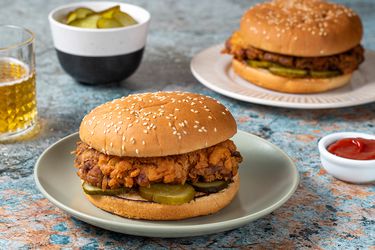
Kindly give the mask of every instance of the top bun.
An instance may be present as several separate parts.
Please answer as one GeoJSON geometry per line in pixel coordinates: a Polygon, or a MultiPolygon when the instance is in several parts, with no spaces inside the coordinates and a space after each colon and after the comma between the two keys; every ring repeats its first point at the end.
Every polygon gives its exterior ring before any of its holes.
{"type": "Polygon", "coordinates": [[[244,14],[241,20],[239,33],[243,41],[248,45],[271,52],[294,56],[308,57],[327,56],[341,53],[354,47],[360,43],[363,33],[362,24],[358,15],[350,9],[342,5],[330,3],[320,0],[273,0],[275,1],[255,5],[244,14]]]}
{"type": "Polygon", "coordinates": [[[111,101],[97,107],[85,116],[81,124],[79,133],[81,140],[93,148],[105,154],[120,156],[143,157],[166,156],[186,153],[215,145],[226,140],[234,135],[237,130],[236,122],[228,109],[214,99],[210,97],[192,93],[176,92],[158,92],[154,93],[135,94],[111,101]]]}

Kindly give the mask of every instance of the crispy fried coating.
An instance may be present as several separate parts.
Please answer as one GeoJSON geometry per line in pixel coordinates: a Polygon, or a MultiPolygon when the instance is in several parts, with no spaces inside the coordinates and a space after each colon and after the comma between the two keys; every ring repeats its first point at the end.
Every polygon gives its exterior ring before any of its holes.
{"type": "Polygon", "coordinates": [[[236,149],[235,145],[230,139],[213,146],[185,154],[160,157],[122,157],[107,155],[100,152],[90,147],[86,144],[82,142],[77,143],[75,166],[78,170],[77,174],[83,180],[95,186],[105,189],[113,189],[123,187],[147,186],[153,183],[159,183],[182,184],[186,182],[192,182],[201,181],[210,182],[216,180],[229,180],[237,174],[239,163],[243,160],[240,154],[236,149]]]}

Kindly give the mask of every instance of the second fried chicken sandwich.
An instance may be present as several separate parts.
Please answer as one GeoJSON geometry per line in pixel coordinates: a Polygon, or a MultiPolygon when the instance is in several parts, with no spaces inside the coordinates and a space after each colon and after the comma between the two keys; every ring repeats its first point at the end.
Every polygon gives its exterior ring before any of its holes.
{"type": "Polygon", "coordinates": [[[276,91],[292,93],[312,93],[321,92],[340,87],[349,82],[353,73],[364,60],[364,49],[360,44],[363,33],[362,24],[359,16],[352,10],[342,5],[321,0],[275,0],[257,4],[245,12],[241,20],[239,29],[228,39],[224,52],[233,55],[232,66],[235,73],[252,83],[276,91]]]}
{"type": "Polygon", "coordinates": [[[86,196],[95,206],[107,211],[124,217],[151,220],[176,220],[215,213],[229,204],[235,196],[239,188],[238,166],[242,158],[231,138],[237,131],[236,123],[229,110],[213,98],[197,94],[178,92],[158,92],[130,95],[104,104],[92,110],[82,121],[79,134],[81,140],[77,144],[75,165],[78,169],[78,175],[83,182],[82,186],[86,196]]]}

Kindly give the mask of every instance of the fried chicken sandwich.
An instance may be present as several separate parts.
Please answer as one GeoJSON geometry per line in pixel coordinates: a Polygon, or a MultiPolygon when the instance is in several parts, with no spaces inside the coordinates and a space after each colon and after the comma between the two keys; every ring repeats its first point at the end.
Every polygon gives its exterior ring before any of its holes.
{"type": "Polygon", "coordinates": [[[254,84],[266,88],[282,92],[295,93],[312,93],[321,92],[340,87],[349,82],[353,73],[364,60],[364,50],[360,43],[363,33],[362,24],[359,16],[352,10],[342,5],[331,3],[321,0],[275,0],[258,4],[249,9],[242,17],[239,30],[235,31],[227,41],[224,52],[233,55],[232,66],[235,73],[254,84]]]}
{"type": "Polygon", "coordinates": [[[157,92],[131,95],[106,103],[92,110],[82,121],[79,132],[80,140],[77,144],[75,164],[82,182],[83,191],[90,202],[101,209],[124,217],[151,220],[177,220],[215,213],[229,204],[235,196],[239,188],[238,168],[242,158],[231,138],[237,131],[236,123],[229,110],[213,98],[197,94],[180,92],[157,92]]]}

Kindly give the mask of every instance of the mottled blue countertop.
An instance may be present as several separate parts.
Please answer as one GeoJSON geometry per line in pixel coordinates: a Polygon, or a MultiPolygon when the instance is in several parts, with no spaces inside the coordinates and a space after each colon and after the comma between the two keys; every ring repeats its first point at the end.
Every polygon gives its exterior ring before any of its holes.
{"type": "MultiPolygon", "coordinates": [[[[204,48],[223,42],[238,25],[242,14],[254,1],[225,0],[181,1],[166,0],[152,1],[128,1],[148,9],[152,15],[152,22],[145,54],[141,67],[132,77],[125,82],[104,87],[91,87],[78,84],[61,69],[53,47],[46,15],[50,10],[67,2],[63,0],[44,1],[0,0],[0,23],[23,25],[36,33],[36,51],[38,106],[41,128],[39,134],[26,141],[9,144],[0,144],[0,249],[20,248],[102,248],[178,248],[183,249],[194,248],[295,248],[360,249],[364,248],[375,249],[375,185],[352,185],[333,178],[322,169],[317,149],[317,140],[328,133],[339,131],[357,131],[375,134],[375,103],[351,108],[307,111],[268,107],[238,101],[221,96],[199,84],[190,73],[189,64],[193,55],[204,48]],[[76,131],[83,116],[92,108],[111,99],[132,93],[157,90],[176,90],[197,92],[213,96],[229,107],[238,122],[239,129],[258,135],[277,145],[293,158],[302,177],[299,188],[289,201],[271,214],[238,229],[222,233],[199,237],[176,239],[166,239],[137,237],[111,232],[89,225],[71,217],[48,201],[36,188],[33,178],[33,169],[38,156],[50,145],[59,139],[76,131]]],[[[365,29],[364,47],[375,50],[375,4],[374,0],[352,1],[341,1],[361,14],[365,29]]]]}

